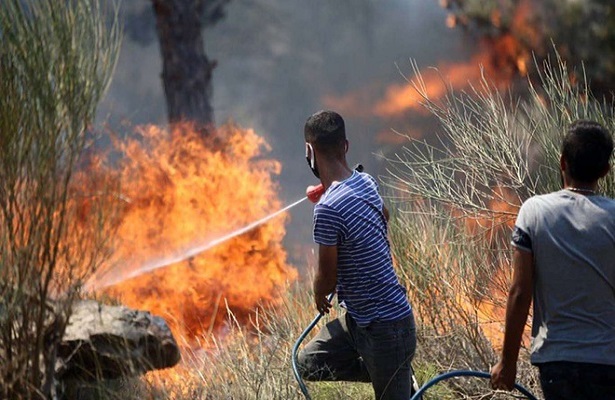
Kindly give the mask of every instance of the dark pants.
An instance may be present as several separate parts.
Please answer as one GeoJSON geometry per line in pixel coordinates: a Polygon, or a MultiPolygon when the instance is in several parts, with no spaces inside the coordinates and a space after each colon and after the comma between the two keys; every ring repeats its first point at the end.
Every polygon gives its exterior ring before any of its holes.
{"type": "Polygon", "coordinates": [[[372,382],[376,400],[410,400],[412,378],[411,362],[416,348],[416,336],[413,315],[398,321],[390,322],[372,322],[368,327],[359,327],[349,313],[344,315],[326,324],[320,331],[305,347],[298,357],[298,365],[305,380],[313,380],[372,382]]]}
{"type": "Polygon", "coordinates": [[[615,365],[609,365],[569,362],[550,362],[546,363],[536,364],[540,372],[540,379],[543,392],[546,400],[576,400],[580,399],[589,400],[615,400],[615,365]]]}

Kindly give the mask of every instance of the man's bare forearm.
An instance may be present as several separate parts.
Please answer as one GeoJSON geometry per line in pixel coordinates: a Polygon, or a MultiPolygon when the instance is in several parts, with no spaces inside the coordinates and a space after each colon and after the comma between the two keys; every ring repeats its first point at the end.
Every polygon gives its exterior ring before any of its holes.
{"type": "Polygon", "coordinates": [[[334,291],[336,284],[335,280],[331,280],[330,278],[326,278],[321,276],[317,274],[314,280],[313,285],[314,294],[321,296],[326,296],[334,291]]]}
{"type": "Polygon", "coordinates": [[[506,317],[506,325],[502,353],[502,362],[508,365],[513,365],[517,362],[523,334],[529,312],[529,308],[532,298],[532,292],[524,288],[513,286],[510,291],[507,302],[506,317]]]}

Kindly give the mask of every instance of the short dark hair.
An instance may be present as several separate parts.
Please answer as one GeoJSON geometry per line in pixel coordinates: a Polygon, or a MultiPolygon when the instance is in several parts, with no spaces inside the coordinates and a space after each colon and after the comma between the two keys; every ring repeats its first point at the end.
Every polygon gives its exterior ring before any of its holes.
{"type": "Polygon", "coordinates": [[[562,147],[562,156],[566,160],[570,177],[581,182],[589,183],[598,180],[602,175],[608,166],[613,150],[613,138],[610,132],[603,126],[595,121],[585,120],[578,120],[571,124],[564,139],[562,147]]]}
{"type": "Polygon", "coordinates": [[[320,151],[326,154],[337,154],[341,148],[342,150],[346,140],[345,124],[343,118],[337,113],[333,111],[322,110],[315,113],[308,118],[305,124],[304,131],[305,141],[310,143],[320,151]]]}

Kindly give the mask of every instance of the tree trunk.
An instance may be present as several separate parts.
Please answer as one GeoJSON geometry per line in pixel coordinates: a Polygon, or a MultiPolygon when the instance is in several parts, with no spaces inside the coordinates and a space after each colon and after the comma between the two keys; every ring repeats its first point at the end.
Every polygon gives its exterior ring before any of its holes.
{"type": "Polygon", "coordinates": [[[156,17],[156,24],[163,64],[162,76],[167,105],[168,119],[171,124],[183,121],[190,121],[205,129],[214,123],[211,101],[212,91],[212,72],[216,63],[208,59],[204,51],[203,28],[204,15],[206,8],[206,0],[152,0],[154,10],[156,17]]]}

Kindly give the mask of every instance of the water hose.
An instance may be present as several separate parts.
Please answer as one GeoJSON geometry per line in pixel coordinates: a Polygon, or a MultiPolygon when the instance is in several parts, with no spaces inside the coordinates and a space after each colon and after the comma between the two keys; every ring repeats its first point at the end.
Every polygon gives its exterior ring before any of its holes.
{"type": "Polygon", "coordinates": [[[305,329],[299,337],[295,343],[292,350],[292,366],[294,375],[299,385],[301,391],[307,400],[311,400],[311,397],[298,369],[297,361],[297,357],[298,349],[300,345],[308,334],[314,327],[318,322],[321,318],[323,316],[319,313],[305,329]]]}
{"type": "MultiPolygon", "coordinates": [[[[307,400],[311,400],[311,397],[298,369],[297,360],[298,353],[298,349],[300,345],[309,333],[312,330],[322,317],[324,315],[319,313],[312,321],[304,330],[299,337],[295,343],[292,349],[292,367],[295,378],[299,385],[301,391],[307,400]]],[[[330,303],[333,299],[334,293],[331,293],[327,298],[330,303]]]]}
{"type": "MultiPolygon", "coordinates": [[[[421,400],[422,396],[429,388],[442,381],[453,377],[468,376],[490,379],[491,375],[487,372],[467,370],[453,370],[434,377],[425,384],[412,396],[410,400],[421,400]]],[[[319,313],[305,329],[294,344],[292,351],[292,364],[293,372],[298,383],[301,391],[307,400],[311,400],[311,397],[298,369],[297,360],[298,348],[305,338],[323,316],[319,313]]],[[[513,387],[530,400],[538,400],[528,389],[517,383],[516,382],[513,387]]],[[[330,294],[329,301],[333,298],[330,294]]]]}
{"type": "MultiPolygon", "coordinates": [[[[429,388],[439,382],[453,377],[466,376],[470,376],[483,378],[490,379],[491,375],[488,373],[480,371],[462,370],[454,370],[437,376],[429,381],[424,385],[412,396],[411,400],[420,400],[424,392],[429,388]]],[[[519,384],[515,383],[514,388],[516,389],[529,399],[532,400],[538,400],[535,396],[524,387],[519,384]]]]}

